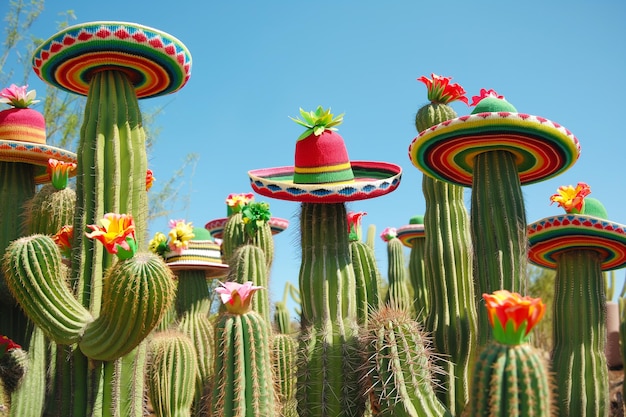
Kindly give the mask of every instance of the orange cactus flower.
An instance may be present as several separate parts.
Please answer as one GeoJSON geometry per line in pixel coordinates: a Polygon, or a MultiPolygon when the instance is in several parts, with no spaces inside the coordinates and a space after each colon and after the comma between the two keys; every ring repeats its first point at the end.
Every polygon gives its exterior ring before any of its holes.
{"type": "Polygon", "coordinates": [[[149,191],[152,187],[155,180],[154,176],[153,175],[153,171],[149,169],[146,172],[146,191],[149,191]]]}
{"type": "Polygon", "coordinates": [[[221,286],[216,288],[215,290],[220,296],[222,302],[230,313],[237,314],[244,314],[250,311],[250,307],[252,295],[257,291],[264,288],[262,287],[253,285],[252,281],[249,281],[243,284],[235,282],[228,282],[220,283],[221,286]]]}
{"type": "Polygon", "coordinates": [[[69,178],[69,174],[77,168],[77,164],[73,163],[60,161],[52,158],[48,159],[47,173],[50,175],[52,184],[56,190],[62,190],[66,188],[68,183],[69,178]]]}
{"type": "Polygon", "coordinates": [[[556,202],[560,207],[564,208],[567,213],[572,213],[576,214],[581,213],[584,205],[584,198],[591,193],[590,187],[585,183],[579,182],[575,188],[570,185],[559,187],[556,194],[550,196],[551,204],[556,202]]]}
{"type": "Polygon", "coordinates": [[[72,242],[74,235],[74,229],[72,225],[64,225],[56,234],[52,236],[53,241],[56,243],[60,250],[62,255],[66,258],[70,257],[72,246],[71,242],[72,242]]]}
{"type": "Polygon", "coordinates": [[[465,96],[466,92],[460,85],[456,83],[450,84],[451,77],[440,76],[433,73],[431,75],[432,79],[430,79],[425,76],[422,76],[416,80],[423,82],[426,86],[428,91],[428,99],[433,103],[444,104],[448,104],[454,101],[461,101],[468,105],[468,98],[465,96]]]}
{"type": "Polygon", "coordinates": [[[490,322],[494,330],[494,338],[499,342],[504,344],[515,345],[525,342],[529,333],[532,329],[542,318],[545,311],[545,305],[540,298],[533,298],[504,290],[499,290],[489,294],[483,294],[490,322]]]}
{"type": "Polygon", "coordinates": [[[137,249],[134,220],[131,215],[112,213],[107,213],[100,221],[101,226],[93,225],[87,225],[93,232],[85,234],[87,237],[99,240],[105,247],[108,252],[116,255],[122,260],[133,257],[137,249]]]}

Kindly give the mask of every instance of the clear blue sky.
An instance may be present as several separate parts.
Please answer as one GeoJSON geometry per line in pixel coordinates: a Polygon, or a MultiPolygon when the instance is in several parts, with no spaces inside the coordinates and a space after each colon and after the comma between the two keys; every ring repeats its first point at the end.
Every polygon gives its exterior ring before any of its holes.
{"type": "MultiPolygon", "coordinates": [[[[344,137],[351,160],[381,160],[401,165],[404,170],[401,186],[388,196],[348,204],[348,210],[367,211],[363,225],[376,224],[378,233],[388,226],[398,227],[407,223],[410,217],[426,210],[421,189],[422,173],[412,166],[406,152],[416,132],[412,121],[417,110],[426,103],[426,88],[415,78],[433,73],[450,76],[467,90],[469,98],[483,88],[495,88],[521,112],[542,116],[564,125],[579,138],[583,153],[574,167],[557,177],[523,188],[529,223],[563,211],[549,204],[549,197],[561,185],[585,181],[591,186],[592,196],[604,202],[611,220],[626,224],[626,132],[619,122],[625,120],[626,74],[626,5],[620,1],[432,2],[410,1],[281,1],[249,2],[111,0],[104,2],[69,0],[46,2],[46,9],[32,29],[33,35],[46,39],[55,33],[60,12],[73,9],[78,23],[100,20],[130,21],[164,30],[184,42],[194,58],[190,82],[174,95],[142,101],[143,109],[165,108],[154,124],[162,128],[149,163],[158,181],[171,175],[190,151],[201,155],[195,171],[183,178],[183,192],[192,195],[188,211],[177,210],[172,217],[188,219],[198,226],[226,214],[224,200],[229,193],[250,192],[247,170],[293,164],[295,141],[302,129],[287,117],[297,116],[299,107],[309,110],[321,105],[346,114],[338,132],[344,137]]],[[[257,201],[269,201],[274,216],[291,219],[292,227],[276,237],[276,257],[271,276],[271,299],[280,299],[285,279],[297,284],[299,267],[298,204],[257,197],[257,201]]],[[[376,253],[381,271],[386,276],[386,247],[378,239],[376,253]]],[[[460,115],[471,112],[462,102],[452,105],[460,115]]],[[[153,231],[167,230],[166,219],[153,225],[153,231]]],[[[39,80],[33,75],[30,87],[44,91],[39,80]]],[[[5,16],[6,0],[0,6],[0,14],[5,16]]],[[[620,289],[624,270],[618,271],[620,289]]],[[[465,196],[469,208],[470,189],[465,196]]]]}

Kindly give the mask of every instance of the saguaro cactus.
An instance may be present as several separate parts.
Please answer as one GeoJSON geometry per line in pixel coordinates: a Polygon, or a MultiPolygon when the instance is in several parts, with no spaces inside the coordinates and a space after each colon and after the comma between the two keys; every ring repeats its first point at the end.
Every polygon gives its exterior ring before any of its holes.
{"type": "Polygon", "coordinates": [[[342,138],[333,131],[342,120],[342,116],[334,118],[330,111],[319,107],[316,111],[300,112],[303,119],[296,121],[307,129],[296,142],[295,166],[249,171],[252,188],[261,195],[301,202],[300,226],[302,257],[299,280],[302,299],[301,338],[299,353],[298,407],[300,417],[315,416],[359,416],[364,408],[364,399],[359,396],[358,375],[359,360],[357,355],[358,335],[355,277],[349,250],[345,202],[379,196],[394,190],[399,185],[401,169],[393,164],[350,161],[342,138]]]}
{"type": "MultiPolygon", "coordinates": [[[[424,243],[424,275],[428,282],[430,310],[425,323],[426,330],[432,334],[435,352],[442,355],[436,364],[443,370],[442,390],[437,393],[453,414],[460,414],[468,398],[469,361],[475,353],[476,335],[476,312],[472,274],[473,273],[472,248],[468,214],[464,204],[464,191],[462,187],[439,180],[424,174],[422,185],[426,206],[424,218],[424,227],[427,231],[424,243]]],[[[457,100],[467,103],[464,89],[459,84],[450,84],[450,78],[432,74],[432,80],[425,77],[418,79],[426,84],[430,103],[419,109],[416,116],[416,128],[418,132],[428,131],[431,127],[455,117],[456,113],[448,104],[457,100]]],[[[412,142],[409,152],[412,160],[415,165],[414,150],[418,137],[412,142]]]]}
{"type": "Polygon", "coordinates": [[[249,282],[242,284],[231,282],[226,282],[216,289],[228,311],[219,315],[216,325],[216,349],[215,374],[211,402],[207,405],[212,410],[211,415],[215,417],[229,417],[242,416],[259,417],[263,416],[272,417],[278,414],[270,354],[270,331],[267,323],[260,315],[251,309],[251,298],[255,291],[262,289],[249,282]]]}
{"type": "Polygon", "coordinates": [[[381,234],[381,238],[387,243],[388,263],[388,273],[387,278],[389,284],[385,304],[407,311],[412,316],[414,313],[414,306],[407,276],[402,242],[397,238],[397,232],[395,228],[385,228],[381,234]]]}
{"type": "Polygon", "coordinates": [[[495,339],[484,348],[474,366],[472,385],[467,416],[501,416],[520,417],[524,416],[547,417],[558,415],[552,395],[552,386],[547,365],[539,352],[527,343],[528,334],[541,318],[545,310],[545,305],[538,299],[523,297],[516,293],[511,293],[505,290],[500,290],[490,294],[484,294],[495,339]]]}
{"type": "Polygon", "coordinates": [[[626,265],[626,226],[605,220],[596,214],[602,213],[606,217],[606,210],[598,210],[597,204],[590,204],[588,208],[595,214],[589,216],[583,201],[588,193],[588,186],[580,182],[577,187],[560,187],[559,192],[551,197],[553,202],[558,202],[569,214],[544,218],[528,226],[529,260],[537,265],[556,270],[553,318],[553,337],[552,366],[555,373],[560,415],[579,416],[607,416],[609,412],[609,378],[605,352],[606,336],[606,303],[604,279],[601,272],[620,268],[626,265]]]}
{"type": "MultiPolygon", "coordinates": [[[[54,411],[64,415],[91,415],[103,409],[119,412],[119,407],[128,401],[136,403],[129,407],[135,414],[141,407],[141,394],[123,389],[114,381],[123,380],[128,369],[121,363],[112,361],[141,341],[171,302],[174,292],[171,274],[162,259],[152,255],[140,253],[135,256],[128,240],[125,220],[108,217],[114,213],[122,213],[134,218],[133,235],[144,238],[146,229],[147,201],[145,134],[141,122],[138,99],[174,92],[183,86],[190,76],[191,58],[184,44],[169,35],[140,25],[111,22],[93,22],[66,28],[43,43],[34,53],[33,70],[45,81],[59,88],[88,96],[78,149],[77,195],[72,246],[71,292],[59,273],[60,255],[51,238],[39,236],[17,241],[5,259],[4,269],[12,275],[9,285],[23,307],[51,338],[63,344],[78,343],[80,350],[72,353],[72,381],[75,394],[54,411]],[[95,225],[91,236],[98,235],[106,245],[106,251],[84,235],[84,231],[102,218],[102,229],[95,225]],[[120,316],[128,317],[121,326],[114,323],[120,316]],[[88,356],[105,362],[88,362],[88,356]],[[39,299],[43,306],[36,306],[33,299],[39,299]],[[115,261],[116,255],[129,259],[115,261]]],[[[143,379],[132,386],[143,392],[143,379]]],[[[142,362],[143,353],[138,353],[133,360],[142,362]]]]}

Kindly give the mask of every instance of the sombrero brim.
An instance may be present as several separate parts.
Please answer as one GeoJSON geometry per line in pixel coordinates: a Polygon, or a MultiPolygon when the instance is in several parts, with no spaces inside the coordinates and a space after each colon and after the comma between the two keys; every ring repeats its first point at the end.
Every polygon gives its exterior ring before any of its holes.
{"type": "Polygon", "coordinates": [[[549,217],[528,225],[529,261],[537,265],[552,269],[556,268],[559,254],[569,250],[588,250],[595,251],[601,254],[603,259],[601,263],[602,270],[609,270],[618,269],[626,265],[626,226],[595,217],[575,214],[564,215],[549,217]]]}
{"type": "Polygon", "coordinates": [[[204,261],[182,261],[178,262],[172,262],[167,264],[173,272],[183,271],[184,270],[201,270],[205,271],[207,278],[215,278],[225,276],[228,274],[228,265],[226,264],[206,262],[204,261]]]}
{"type": "Polygon", "coordinates": [[[87,95],[91,78],[94,72],[105,69],[125,72],[133,84],[138,98],[154,97],[175,92],[185,85],[191,74],[191,56],[184,44],[174,37],[158,30],[133,23],[119,22],[92,22],[69,27],[59,32],[39,46],[33,56],[33,70],[44,81],[63,90],[83,95],[87,95]]]}
{"type": "Polygon", "coordinates": [[[248,172],[253,190],[259,194],[264,196],[283,200],[312,203],[337,203],[361,200],[382,196],[395,190],[400,184],[402,170],[400,166],[391,163],[360,161],[350,161],[355,180],[349,182],[318,184],[297,184],[293,182],[294,167],[290,166],[253,170],[248,172]]]}
{"type": "Polygon", "coordinates": [[[474,158],[479,154],[490,151],[507,151],[514,155],[521,184],[531,184],[558,175],[573,166],[580,154],[580,146],[576,137],[568,130],[558,124],[544,118],[520,113],[499,112],[497,113],[481,113],[460,117],[446,121],[423,131],[413,140],[409,147],[409,156],[413,165],[429,176],[444,181],[464,186],[472,186],[474,158]]]}
{"type": "MultiPolygon", "coordinates": [[[[223,231],[228,218],[220,218],[218,219],[212,220],[205,224],[205,229],[207,229],[215,239],[223,239],[223,231]]],[[[287,229],[289,224],[289,221],[285,219],[272,217],[269,222],[270,227],[273,235],[280,233],[287,229]]]]}
{"type": "Polygon", "coordinates": [[[425,238],[424,225],[422,224],[410,224],[401,227],[396,230],[397,238],[402,242],[404,246],[412,248],[415,240],[421,238],[425,238]]]}
{"type": "MultiPolygon", "coordinates": [[[[35,175],[35,184],[42,184],[49,183],[51,178],[47,171],[48,160],[51,158],[64,162],[77,163],[77,157],[75,153],[48,145],[17,141],[0,140],[0,161],[9,162],[17,162],[26,163],[38,166],[35,175]]],[[[70,176],[76,175],[77,170],[70,171],[70,176]]]]}

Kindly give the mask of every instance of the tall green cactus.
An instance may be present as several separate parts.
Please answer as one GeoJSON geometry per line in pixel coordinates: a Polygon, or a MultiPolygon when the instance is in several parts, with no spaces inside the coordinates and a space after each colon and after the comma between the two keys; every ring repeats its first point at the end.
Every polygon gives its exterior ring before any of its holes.
{"type": "Polygon", "coordinates": [[[606,317],[604,286],[600,263],[601,255],[593,250],[571,250],[562,253],[559,257],[556,271],[553,325],[553,334],[554,346],[552,354],[552,366],[556,376],[559,410],[562,415],[587,417],[596,416],[608,416],[609,408],[609,378],[605,353],[606,333],[605,321],[606,317]]]}
{"type": "MultiPolygon", "coordinates": [[[[228,280],[242,284],[250,280],[255,285],[265,288],[269,288],[269,283],[268,272],[264,252],[260,247],[250,244],[245,244],[238,248],[230,258],[229,266],[230,270],[228,280]]],[[[252,300],[252,309],[262,316],[268,325],[271,325],[269,297],[266,293],[256,295],[252,300]]]]}
{"type": "Polygon", "coordinates": [[[421,327],[406,310],[386,306],[373,313],[369,327],[362,332],[361,338],[364,349],[364,359],[363,380],[367,384],[366,389],[370,394],[370,398],[373,403],[372,409],[376,411],[375,415],[384,416],[418,417],[452,416],[436,395],[434,388],[436,382],[433,376],[432,354],[429,348],[429,343],[421,327]]]}
{"type": "Polygon", "coordinates": [[[350,258],[345,207],[343,203],[322,204],[302,203],[300,219],[302,261],[299,275],[302,304],[298,386],[298,409],[300,417],[315,416],[359,416],[365,403],[359,396],[358,373],[359,364],[358,349],[358,329],[355,294],[355,277],[350,258]]]}
{"type": "Polygon", "coordinates": [[[401,241],[397,237],[397,232],[395,228],[387,228],[382,232],[381,236],[387,243],[388,265],[388,274],[387,278],[389,284],[385,302],[386,304],[395,308],[407,311],[410,315],[414,314],[414,306],[406,270],[404,254],[404,247],[401,241]]]}
{"type": "Polygon", "coordinates": [[[191,417],[191,409],[194,398],[197,368],[197,355],[193,343],[188,336],[174,331],[158,332],[152,337],[149,343],[149,360],[146,375],[150,398],[157,417],[191,417]]]}
{"type": "MultiPolygon", "coordinates": [[[[426,206],[424,218],[424,227],[427,232],[424,244],[425,257],[424,272],[430,291],[429,303],[431,307],[425,324],[426,330],[432,334],[434,349],[439,354],[441,359],[436,361],[438,366],[443,369],[440,397],[453,414],[461,414],[468,399],[469,372],[470,360],[475,355],[476,343],[476,307],[474,298],[472,248],[468,214],[464,204],[464,191],[463,187],[444,182],[424,175],[422,185],[426,206]]],[[[437,95],[439,79],[433,74],[433,81],[423,77],[419,79],[427,84],[430,103],[420,108],[416,116],[416,129],[420,132],[437,124],[456,117],[456,113],[447,103],[459,99],[467,100],[464,96],[465,92],[456,83],[448,87],[458,87],[462,94],[457,91],[451,95],[443,88],[437,95]]]]}
{"type": "Polygon", "coordinates": [[[291,329],[288,309],[284,302],[276,302],[275,309],[274,319],[276,331],[272,337],[272,360],[276,385],[276,389],[282,417],[298,417],[297,410],[296,388],[297,376],[297,341],[291,329]]]}
{"type": "Polygon", "coordinates": [[[350,256],[355,276],[356,289],[357,319],[359,326],[367,326],[370,314],[380,308],[381,304],[379,289],[379,283],[382,279],[375,259],[374,248],[361,240],[361,218],[366,213],[358,212],[360,213],[348,212],[348,224],[350,228],[349,241],[350,256]]]}
{"type": "Polygon", "coordinates": [[[270,219],[269,204],[261,202],[257,203],[253,202],[247,202],[230,215],[224,227],[222,247],[222,250],[225,261],[230,264],[230,260],[239,246],[246,244],[252,244],[262,249],[264,253],[268,271],[270,271],[274,256],[274,243],[271,228],[269,222],[270,219]]]}
{"type": "Polygon", "coordinates": [[[404,245],[410,248],[408,268],[408,273],[409,279],[413,292],[413,300],[415,315],[418,321],[422,323],[425,321],[429,311],[429,297],[428,282],[425,277],[424,266],[425,260],[423,216],[415,216],[410,219],[409,224],[401,227],[397,229],[398,237],[404,245]]]}
{"type": "Polygon", "coordinates": [[[535,350],[527,341],[529,332],[543,316],[545,306],[540,299],[534,299],[500,289],[492,294],[484,294],[491,322],[493,326],[494,340],[486,346],[475,363],[467,415],[476,416],[508,416],[513,417],[536,416],[549,417],[557,415],[553,395],[552,379],[549,373],[547,364],[539,351],[535,350]]]}
{"type": "Polygon", "coordinates": [[[36,235],[13,242],[2,263],[12,292],[29,317],[52,339],[61,344],[77,344],[78,348],[69,352],[73,395],[63,397],[67,402],[55,406],[67,416],[134,414],[141,412],[142,398],[136,391],[122,388],[122,382],[134,377],[133,387],[143,392],[143,378],[134,374],[145,358],[141,352],[131,352],[154,327],[173,299],[175,289],[170,271],[162,260],[154,255],[142,253],[134,254],[137,236],[142,247],[147,229],[147,163],[145,139],[138,99],[176,91],[186,83],[191,66],[189,51],[178,40],[164,33],[135,24],[108,22],[97,22],[68,27],[40,45],[33,56],[33,69],[43,80],[55,86],[87,96],[87,100],[78,148],[78,166],[74,223],[75,236],[72,242],[70,284],[66,283],[61,270],[60,253],[49,236],[36,235]],[[91,77],[62,78],[55,69],[62,64],[81,72],[88,71],[91,77]],[[148,78],[158,80],[151,87],[135,81],[144,78],[142,62],[150,61],[153,71],[148,78]],[[106,249],[83,234],[89,225],[92,230],[91,236],[98,237],[106,244],[106,249]],[[126,219],[134,219],[133,226],[114,217],[122,212],[126,219]],[[131,354],[133,365],[127,366],[120,355],[131,354]],[[127,57],[132,70],[120,63],[122,57],[127,57]],[[124,236],[115,235],[119,226],[124,226],[124,236]],[[98,59],[82,60],[85,52],[98,59]],[[111,63],[110,56],[121,50],[115,61],[111,63]],[[141,43],[142,35],[154,40],[141,43]],[[167,47],[153,48],[156,42],[167,47]],[[102,228],[92,226],[102,220],[102,228]]]}
{"type": "Polygon", "coordinates": [[[228,282],[216,290],[221,296],[228,310],[219,316],[216,325],[216,357],[212,396],[207,404],[213,417],[227,417],[242,416],[259,417],[263,416],[272,417],[278,414],[272,367],[270,356],[270,330],[266,320],[250,308],[250,298],[254,292],[260,288],[249,282],[243,284],[228,282]]]}

